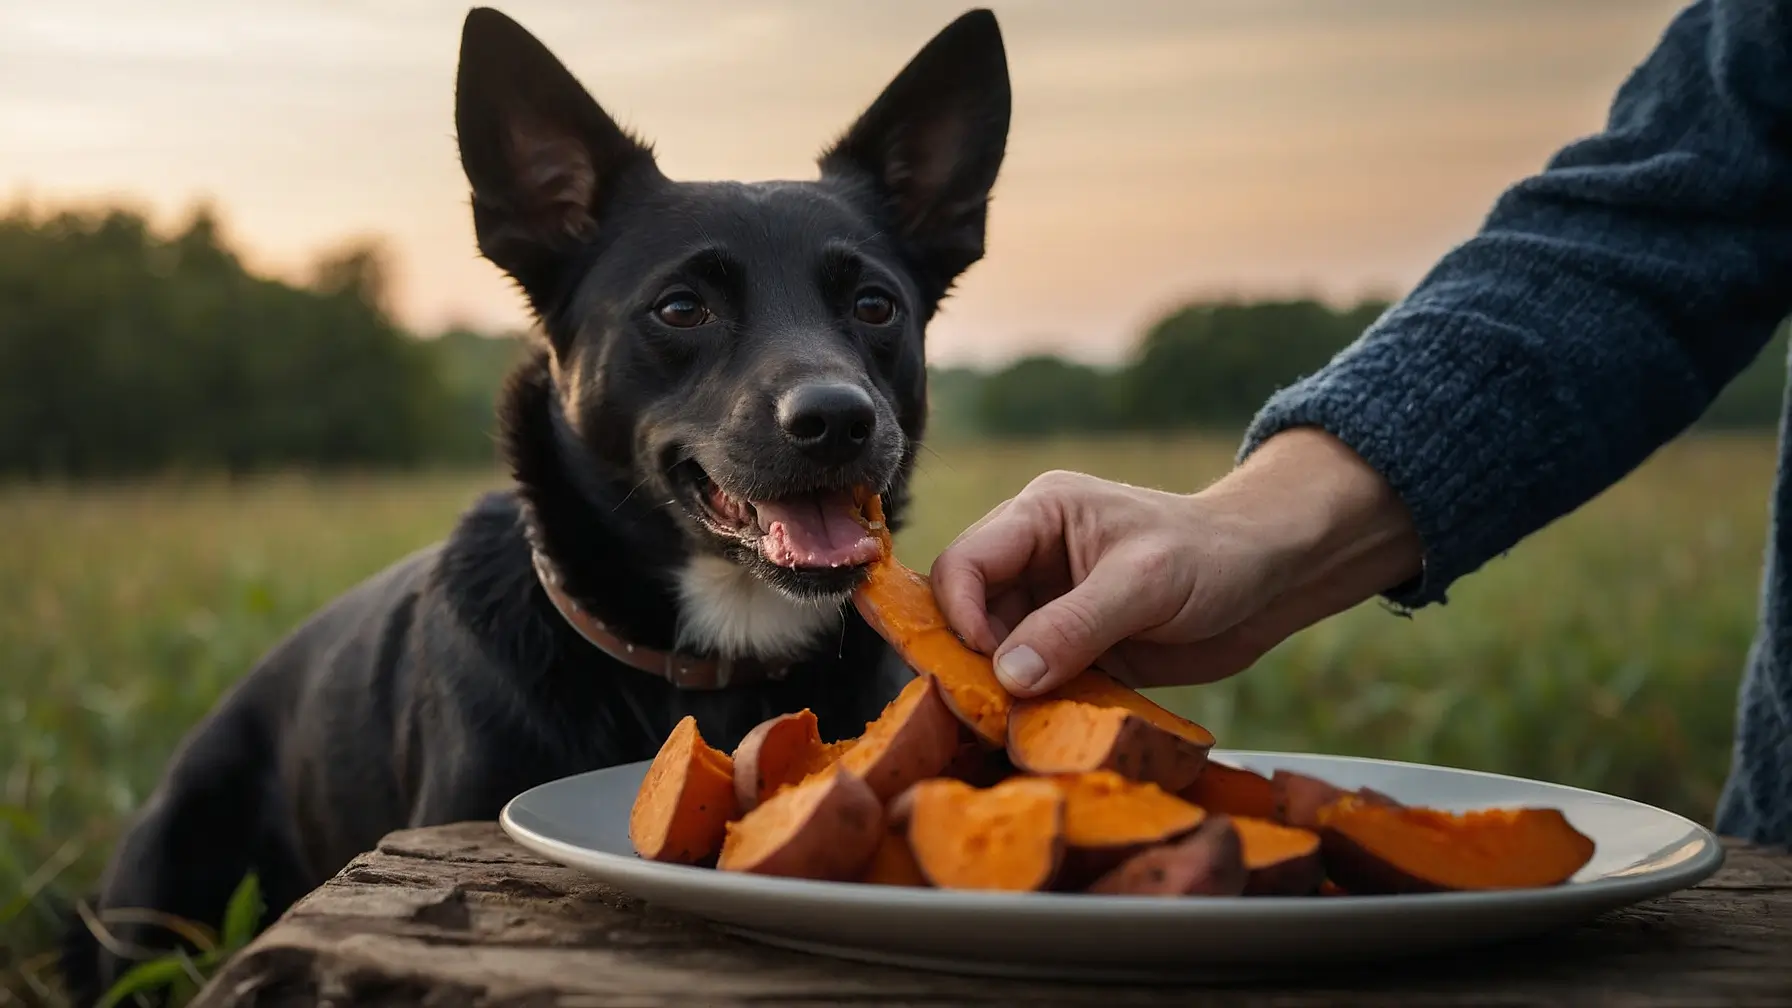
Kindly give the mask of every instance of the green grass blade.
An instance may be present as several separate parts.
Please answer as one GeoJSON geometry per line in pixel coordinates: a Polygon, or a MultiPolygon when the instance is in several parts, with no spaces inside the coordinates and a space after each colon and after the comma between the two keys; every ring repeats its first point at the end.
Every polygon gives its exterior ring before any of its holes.
{"type": "Polygon", "coordinates": [[[221,950],[226,956],[245,946],[254,936],[266,907],[260,891],[258,876],[252,872],[244,877],[228,902],[221,932],[221,950]]]}
{"type": "Polygon", "coordinates": [[[178,956],[171,955],[138,964],[121,977],[105,994],[98,1003],[97,1008],[115,1008],[134,995],[167,988],[186,975],[186,966],[178,956]]]}

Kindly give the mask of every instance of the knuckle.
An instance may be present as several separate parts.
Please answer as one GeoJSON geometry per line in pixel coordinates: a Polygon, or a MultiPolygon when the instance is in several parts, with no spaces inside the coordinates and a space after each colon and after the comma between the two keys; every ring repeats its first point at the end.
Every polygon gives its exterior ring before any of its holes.
{"type": "Polygon", "coordinates": [[[1030,481],[1023,492],[1031,495],[1046,494],[1059,494],[1081,488],[1089,478],[1086,475],[1065,470],[1051,470],[1037,476],[1030,481]]]}
{"type": "Polygon", "coordinates": [[[1159,540],[1149,540],[1140,544],[1131,557],[1132,575],[1142,584],[1157,585],[1173,575],[1179,559],[1178,551],[1173,544],[1159,540]]]}

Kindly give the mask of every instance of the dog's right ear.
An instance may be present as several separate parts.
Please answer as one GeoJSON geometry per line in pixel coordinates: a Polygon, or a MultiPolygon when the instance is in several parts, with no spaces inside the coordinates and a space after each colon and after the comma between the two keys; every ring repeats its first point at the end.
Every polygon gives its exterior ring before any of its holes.
{"type": "Polygon", "coordinates": [[[560,295],[560,271],[568,252],[595,235],[604,200],[630,172],[657,172],[650,149],[623,130],[552,53],[516,22],[492,9],[474,8],[464,21],[456,85],[456,130],[462,164],[470,184],[477,241],[483,255],[518,281],[539,315],[560,295]]]}

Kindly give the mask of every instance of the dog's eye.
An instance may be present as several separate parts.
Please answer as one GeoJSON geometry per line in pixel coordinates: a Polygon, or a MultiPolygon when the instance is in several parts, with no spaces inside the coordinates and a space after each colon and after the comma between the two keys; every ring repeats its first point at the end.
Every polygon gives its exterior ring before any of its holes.
{"type": "Polygon", "coordinates": [[[690,328],[702,325],[714,318],[696,294],[689,292],[677,292],[663,297],[656,305],[654,311],[657,318],[666,325],[678,328],[690,328]]]}
{"type": "Polygon", "coordinates": [[[896,307],[892,298],[881,292],[873,290],[861,292],[856,298],[853,310],[855,318],[864,323],[877,326],[885,325],[892,321],[896,312],[896,307]]]}

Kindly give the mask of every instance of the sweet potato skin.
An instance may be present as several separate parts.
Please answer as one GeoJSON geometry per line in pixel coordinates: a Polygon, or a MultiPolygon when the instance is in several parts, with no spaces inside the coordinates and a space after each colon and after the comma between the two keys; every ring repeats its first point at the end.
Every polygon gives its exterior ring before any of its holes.
{"type": "Polygon", "coordinates": [[[884,831],[882,804],[864,781],[836,765],[794,787],[784,789],[739,820],[729,825],[717,867],[723,870],[819,880],[846,881],[858,878],[876,851],[884,831]],[[799,802],[814,801],[807,814],[789,826],[779,844],[754,854],[746,840],[747,832],[759,829],[781,829],[778,818],[799,802]]]}
{"type": "Polygon", "coordinates": [[[1271,779],[1253,771],[1208,759],[1193,783],[1178,792],[1180,797],[1213,813],[1275,821],[1280,821],[1277,794],[1271,779]]]}
{"type": "Polygon", "coordinates": [[[1317,829],[1319,809],[1343,796],[1346,792],[1330,783],[1304,774],[1277,769],[1270,780],[1274,789],[1277,811],[1276,820],[1285,825],[1308,829],[1317,829]]]}
{"type": "Polygon", "coordinates": [[[961,724],[943,701],[943,691],[935,679],[917,676],[840,760],[840,765],[865,781],[882,802],[891,800],[918,781],[939,775],[957,754],[961,737],[961,724]]]}
{"type": "Polygon", "coordinates": [[[1324,879],[1324,861],[1317,847],[1312,854],[1261,868],[1247,869],[1247,883],[1242,895],[1250,896],[1286,896],[1305,897],[1317,894],[1324,879]]]}
{"type": "Polygon", "coordinates": [[[1198,776],[1206,760],[1206,751],[1122,708],[1096,706],[1085,702],[1043,698],[1020,701],[1009,715],[1007,751],[1010,762],[1029,774],[1061,774],[1110,770],[1132,779],[1151,782],[1171,792],[1187,786],[1198,776]],[[1076,722],[1107,726],[1118,720],[1100,751],[1085,748],[1075,754],[1079,759],[1065,760],[1054,749],[1061,734],[1072,733],[1080,744],[1088,735],[1076,722]],[[1036,731],[1042,724],[1052,727],[1036,731]]]}
{"type": "Polygon", "coordinates": [[[687,715],[673,728],[649,768],[631,810],[629,828],[631,842],[641,858],[672,863],[700,864],[716,856],[722,845],[728,822],[738,814],[735,805],[733,765],[728,755],[712,749],[702,739],[694,718],[687,715]]]}
{"type": "Polygon", "coordinates": [[[732,756],[736,806],[741,814],[750,811],[783,787],[796,784],[810,774],[825,768],[840,757],[851,743],[828,744],[821,741],[815,715],[807,708],[769,719],[754,728],[742,739],[732,756]]]}
{"type": "Polygon", "coordinates": [[[1312,830],[1319,828],[1319,810],[1347,795],[1354,795],[1372,803],[1399,808],[1398,802],[1382,793],[1366,788],[1349,791],[1308,775],[1281,769],[1275,771],[1271,779],[1277,809],[1275,819],[1285,825],[1312,830]]]}
{"type": "Polygon", "coordinates": [[[1192,833],[1175,843],[1153,847],[1133,856],[1095,881],[1088,889],[1089,893],[1150,896],[1238,896],[1243,894],[1248,881],[1239,836],[1228,816],[1212,816],[1192,833]]]}

